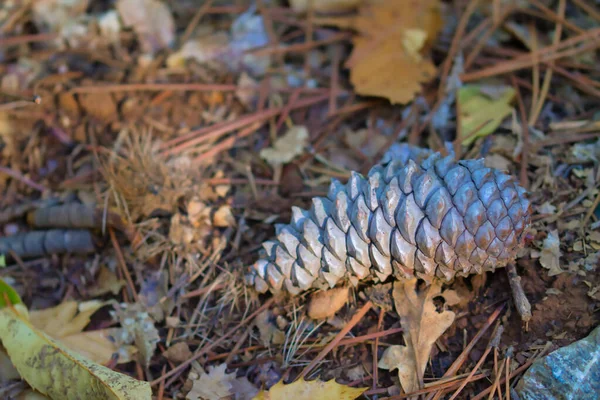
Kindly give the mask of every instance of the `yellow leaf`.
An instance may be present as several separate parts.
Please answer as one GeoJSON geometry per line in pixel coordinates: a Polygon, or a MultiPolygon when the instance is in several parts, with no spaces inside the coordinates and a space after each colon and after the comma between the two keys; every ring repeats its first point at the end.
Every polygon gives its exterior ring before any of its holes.
{"type": "Polygon", "coordinates": [[[11,360],[21,375],[31,387],[53,399],[113,399],[117,400],[152,399],[152,393],[149,383],[136,380],[128,376],[114,371],[90,361],[74,352],[34,327],[26,317],[26,308],[20,304],[0,310],[0,338],[11,360]]]}
{"type": "Polygon", "coordinates": [[[380,0],[366,0],[359,10],[359,14],[353,18],[315,18],[316,23],[324,25],[333,25],[343,28],[352,28],[358,32],[353,41],[354,49],[345,66],[350,69],[350,77],[357,93],[388,98],[393,103],[407,104],[422,90],[421,84],[429,81],[436,75],[436,69],[432,62],[425,56],[442,27],[442,21],[439,0],[425,0],[418,2],[411,0],[384,1],[380,0]]]}
{"type": "Polygon", "coordinates": [[[512,108],[510,102],[514,99],[515,93],[514,89],[509,86],[466,85],[459,89],[458,97],[457,101],[459,106],[462,143],[468,145],[478,138],[487,136],[495,131],[505,118],[511,114],[512,108]]]}
{"type": "Polygon", "coordinates": [[[69,349],[98,363],[105,364],[110,361],[115,353],[119,353],[118,363],[130,362],[133,351],[129,346],[121,350],[113,338],[120,336],[121,329],[105,329],[96,331],[82,332],[85,327],[89,324],[91,315],[107,303],[93,300],[79,304],[75,301],[66,301],[54,307],[41,310],[30,311],[30,319],[34,327],[66,345],[69,349]]]}
{"type": "Polygon", "coordinates": [[[252,400],[284,400],[288,399],[299,400],[327,400],[331,399],[342,400],[352,400],[357,398],[369,388],[355,388],[339,384],[332,380],[326,382],[320,381],[308,381],[300,380],[287,385],[281,381],[271,387],[269,391],[262,391],[252,400]]]}
{"type": "Polygon", "coordinates": [[[421,384],[433,344],[454,322],[455,314],[447,310],[438,312],[433,301],[434,297],[445,296],[441,291],[441,284],[436,280],[422,290],[416,290],[417,278],[410,280],[398,281],[394,283],[393,294],[396,310],[400,317],[404,340],[407,346],[391,346],[387,348],[378,364],[379,368],[392,370],[397,368],[400,381],[405,392],[409,393],[422,388],[421,384]]]}

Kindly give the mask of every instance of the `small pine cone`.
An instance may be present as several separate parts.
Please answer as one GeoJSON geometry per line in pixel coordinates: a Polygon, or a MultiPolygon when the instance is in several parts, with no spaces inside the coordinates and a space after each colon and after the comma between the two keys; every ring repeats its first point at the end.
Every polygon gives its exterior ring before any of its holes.
{"type": "Polygon", "coordinates": [[[366,177],[353,172],[346,186],[333,179],[327,197],[314,197],[309,211],[294,207],[291,223],[276,225],[276,239],[264,242],[260,258],[250,269],[245,280],[259,292],[287,290],[292,295],[310,288],[325,289],[347,281],[355,285],[360,281],[369,279],[384,281],[391,275],[398,279],[417,277],[429,282],[435,277],[449,282],[456,276],[465,276],[502,267],[515,258],[530,222],[531,207],[525,191],[511,176],[494,169],[486,168],[483,159],[456,161],[453,155],[444,157],[439,153],[407,145],[395,145],[384,157],[382,163],[374,166],[366,177]]]}

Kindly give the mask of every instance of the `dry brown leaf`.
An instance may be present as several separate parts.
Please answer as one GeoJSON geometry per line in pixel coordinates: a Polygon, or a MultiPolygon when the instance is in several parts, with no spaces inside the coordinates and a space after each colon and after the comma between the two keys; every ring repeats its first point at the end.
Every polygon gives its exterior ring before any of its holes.
{"type": "MultiPolygon", "coordinates": [[[[388,347],[378,364],[379,368],[392,370],[397,368],[400,381],[403,389],[408,393],[422,388],[423,377],[433,344],[452,324],[456,314],[448,310],[438,312],[433,301],[434,297],[445,296],[441,291],[441,284],[437,279],[421,291],[417,291],[417,278],[410,280],[398,281],[394,283],[393,295],[396,310],[400,316],[405,346],[397,345],[388,347]]],[[[457,296],[453,292],[449,300],[456,300],[457,296]]]]}
{"type": "Polygon", "coordinates": [[[143,51],[149,53],[154,53],[159,50],[169,47],[173,42],[175,38],[175,24],[172,16],[166,3],[156,0],[119,0],[116,6],[125,25],[133,28],[137,34],[143,51]]]}
{"type": "Polygon", "coordinates": [[[33,310],[29,312],[33,326],[65,344],[69,348],[95,362],[102,364],[108,363],[116,352],[119,356],[118,363],[129,363],[134,352],[133,348],[129,346],[119,347],[113,339],[121,334],[121,329],[106,329],[82,332],[84,328],[89,324],[91,315],[106,304],[98,301],[91,301],[78,304],[76,301],[65,301],[57,306],[41,310],[33,310]]]}
{"type": "Polygon", "coordinates": [[[117,295],[121,289],[126,283],[124,279],[119,279],[114,272],[104,265],[103,264],[100,268],[98,275],[95,281],[95,286],[91,287],[88,291],[90,296],[95,297],[110,293],[117,295]]]}
{"type": "Polygon", "coordinates": [[[285,342],[286,336],[284,332],[277,326],[276,322],[276,318],[271,310],[266,310],[258,315],[255,319],[254,324],[258,328],[261,341],[264,346],[268,347],[272,344],[282,344],[285,342]]]}
{"type": "Polygon", "coordinates": [[[235,226],[236,222],[230,207],[231,206],[225,205],[218,208],[215,212],[213,218],[213,225],[216,227],[226,227],[235,226]]]}
{"type": "Polygon", "coordinates": [[[308,314],[310,318],[319,319],[327,318],[333,315],[344,306],[348,299],[349,291],[347,287],[339,287],[324,291],[320,291],[313,294],[308,305],[308,314]]]}
{"type": "Polygon", "coordinates": [[[272,147],[261,150],[260,156],[272,165],[278,165],[287,163],[293,160],[297,156],[303,152],[309,138],[308,131],[305,126],[293,126],[282,136],[275,141],[272,147]]]}
{"type": "Polygon", "coordinates": [[[99,122],[108,123],[112,122],[118,119],[118,115],[117,104],[110,93],[96,93],[92,94],[80,94],[78,97],[81,108],[90,116],[99,122]]]}
{"type": "Polygon", "coordinates": [[[558,275],[565,271],[560,267],[560,259],[561,255],[559,235],[557,229],[548,233],[548,236],[544,239],[543,243],[543,247],[540,253],[540,264],[545,268],[549,270],[548,273],[549,276],[553,276],[558,275]]]}
{"type": "Polygon", "coordinates": [[[163,354],[168,360],[176,363],[180,363],[190,359],[193,355],[186,342],[178,342],[168,348],[163,354]]]}
{"type": "Polygon", "coordinates": [[[334,25],[343,28],[354,28],[359,34],[353,39],[354,49],[346,64],[350,71],[350,77],[356,92],[362,95],[378,96],[387,98],[393,103],[407,104],[421,91],[421,84],[430,81],[437,71],[433,63],[424,56],[442,28],[442,22],[439,0],[426,0],[418,2],[410,0],[385,1],[381,0],[368,0],[359,8],[359,15],[353,18],[316,18],[316,23],[334,25]]]}

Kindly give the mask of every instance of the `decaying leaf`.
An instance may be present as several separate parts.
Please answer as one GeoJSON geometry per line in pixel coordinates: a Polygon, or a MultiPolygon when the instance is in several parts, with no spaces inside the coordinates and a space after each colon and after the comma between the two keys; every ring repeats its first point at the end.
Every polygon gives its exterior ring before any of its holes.
{"type": "Polygon", "coordinates": [[[280,329],[276,323],[276,318],[271,310],[266,310],[255,317],[254,325],[258,328],[261,341],[265,347],[269,347],[272,344],[276,345],[284,343],[286,338],[285,333],[280,329]]]}
{"type": "Polygon", "coordinates": [[[118,363],[126,363],[130,361],[134,350],[131,346],[125,346],[121,348],[115,342],[115,338],[121,335],[121,329],[116,328],[82,332],[84,328],[89,324],[91,315],[107,303],[96,301],[83,302],[79,304],[75,301],[66,301],[56,306],[41,310],[35,310],[29,311],[30,320],[34,327],[62,343],[71,350],[99,364],[106,364],[118,353],[118,363]]]}
{"type": "Polygon", "coordinates": [[[327,318],[333,315],[344,306],[348,299],[349,291],[347,287],[339,287],[328,290],[315,292],[311,298],[309,303],[307,312],[310,318],[319,319],[327,318]]]}
{"type": "Polygon", "coordinates": [[[188,344],[184,342],[178,342],[169,347],[163,354],[168,360],[176,363],[180,363],[192,358],[193,354],[189,348],[188,344]]]}
{"type": "Polygon", "coordinates": [[[475,84],[471,85],[466,85],[460,88],[458,94],[458,104],[460,115],[460,121],[462,140],[463,145],[468,145],[478,138],[487,136],[495,131],[505,118],[511,114],[513,108],[510,104],[515,95],[515,90],[510,86],[497,85],[497,86],[475,84]]]}
{"type": "Polygon", "coordinates": [[[561,256],[559,235],[557,230],[552,230],[554,231],[549,232],[547,237],[543,240],[543,247],[540,253],[540,264],[545,268],[549,270],[548,272],[549,276],[553,276],[558,275],[564,272],[560,265],[560,258],[561,256]]]}
{"type": "Polygon", "coordinates": [[[198,375],[194,372],[190,373],[190,377],[193,381],[192,388],[185,398],[189,400],[223,400],[228,399],[245,400],[249,400],[259,391],[244,377],[240,378],[236,378],[235,373],[226,373],[227,365],[224,363],[215,367],[211,366],[208,373],[202,372],[198,375]]]}
{"type": "Polygon", "coordinates": [[[102,265],[99,270],[99,272],[94,286],[88,289],[88,293],[93,297],[100,296],[108,293],[112,293],[113,295],[117,295],[121,289],[125,284],[125,279],[119,279],[116,274],[112,271],[106,266],[102,265]]]}
{"type": "Polygon", "coordinates": [[[421,84],[430,81],[436,73],[435,65],[425,56],[431,44],[436,38],[442,27],[440,4],[439,0],[430,0],[415,2],[408,0],[387,1],[375,0],[362,1],[358,16],[351,18],[316,18],[316,23],[335,25],[339,27],[354,28],[359,34],[353,39],[354,49],[346,65],[350,70],[350,77],[356,92],[362,95],[378,96],[387,98],[393,103],[407,104],[421,89],[421,84]]]}
{"type": "Polygon", "coordinates": [[[91,361],[70,350],[60,343],[33,326],[29,318],[29,313],[14,290],[3,281],[0,281],[0,307],[0,339],[10,358],[21,376],[31,387],[53,399],[78,399],[82,398],[123,399],[152,399],[152,392],[149,383],[136,380],[126,375],[118,373],[91,361]]]}
{"type": "MultiPolygon", "coordinates": [[[[387,348],[378,364],[379,368],[391,370],[398,368],[398,374],[403,390],[408,393],[422,388],[423,377],[433,344],[454,322],[455,315],[452,311],[446,310],[438,312],[433,301],[434,297],[445,296],[441,291],[441,284],[436,280],[421,291],[416,291],[417,278],[409,280],[398,281],[394,283],[393,296],[396,309],[400,317],[404,340],[406,346],[396,345],[387,348]]],[[[452,292],[451,302],[456,301],[456,293],[452,292]]]]}
{"type": "Polygon", "coordinates": [[[155,0],[119,0],[116,5],[125,26],[132,27],[137,34],[143,51],[150,53],[154,53],[159,50],[169,47],[173,43],[175,36],[175,24],[166,2],[155,0]]]}
{"type": "Polygon", "coordinates": [[[332,399],[343,400],[352,400],[357,398],[369,388],[355,388],[339,384],[333,379],[327,382],[319,381],[311,381],[299,380],[291,384],[285,384],[281,381],[274,385],[267,391],[261,391],[258,395],[254,397],[254,400],[285,400],[289,399],[300,400],[328,400],[332,399]]]}
{"type": "Polygon", "coordinates": [[[272,147],[261,150],[260,156],[272,165],[279,165],[287,163],[293,160],[297,156],[302,153],[308,141],[309,136],[307,128],[304,126],[294,126],[288,130],[285,134],[274,142],[272,147]]]}
{"type": "Polygon", "coordinates": [[[123,335],[120,339],[124,343],[129,343],[134,342],[139,351],[140,361],[144,366],[148,366],[160,339],[158,331],[153,320],[141,304],[136,303],[134,304],[121,304],[115,307],[115,311],[110,313],[119,321],[124,330],[123,335]]]}

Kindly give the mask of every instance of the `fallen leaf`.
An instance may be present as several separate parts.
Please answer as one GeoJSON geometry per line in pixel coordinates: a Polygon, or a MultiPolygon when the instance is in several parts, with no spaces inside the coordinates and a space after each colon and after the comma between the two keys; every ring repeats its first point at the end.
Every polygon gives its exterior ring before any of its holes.
{"type": "Polygon", "coordinates": [[[125,26],[132,27],[138,36],[143,51],[152,54],[160,50],[171,46],[175,38],[175,23],[169,9],[165,3],[157,0],[119,0],[116,5],[125,26]]]}
{"type": "Polygon", "coordinates": [[[545,268],[549,270],[548,273],[549,276],[553,276],[558,275],[564,272],[560,266],[560,259],[561,255],[559,235],[557,230],[552,230],[554,231],[549,232],[547,236],[544,240],[542,249],[540,253],[540,264],[545,268]]]}
{"type": "Polygon", "coordinates": [[[383,1],[378,0],[369,0],[362,2],[356,17],[316,18],[314,22],[325,25],[333,25],[343,28],[352,28],[359,33],[353,39],[354,48],[345,65],[350,69],[350,78],[356,92],[362,95],[385,97],[393,103],[407,104],[422,90],[421,84],[429,81],[436,75],[436,66],[425,56],[442,27],[442,21],[439,0],[427,0],[416,3],[411,0],[383,1]]]}
{"type": "Polygon", "coordinates": [[[304,126],[293,126],[282,136],[275,141],[272,147],[261,150],[260,156],[272,165],[278,165],[287,163],[293,160],[297,156],[301,154],[308,142],[309,137],[307,128],[304,126]]]}
{"type": "MultiPolygon", "coordinates": [[[[405,392],[409,393],[422,388],[422,383],[424,374],[433,344],[452,324],[456,314],[448,310],[438,312],[433,301],[434,297],[445,296],[441,291],[441,283],[436,280],[422,290],[416,291],[417,278],[409,280],[398,281],[394,283],[393,296],[396,310],[400,317],[404,340],[406,345],[395,345],[387,348],[378,364],[379,368],[390,370],[397,369],[401,385],[405,392]]],[[[456,293],[452,292],[448,297],[451,302],[457,299],[456,293]]]]}
{"type": "Polygon", "coordinates": [[[258,328],[261,341],[264,346],[268,347],[272,344],[282,344],[285,342],[286,336],[284,332],[277,326],[276,322],[276,318],[271,310],[266,310],[255,317],[254,325],[258,328]]]}
{"type": "Polygon", "coordinates": [[[2,280],[0,280],[0,339],[10,358],[21,376],[33,388],[39,392],[55,399],[103,398],[108,399],[152,399],[152,394],[150,384],[111,370],[79,355],[33,326],[28,311],[14,290],[2,280]],[[60,380],[55,374],[60,370],[60,380]],[[8,305],[4,298],[10,299],[8,305]]]}
{"type": "Polygon", "coordinates": [[[193,355],[186,342],[178,342],[168,348],[163,354],[168,360],[176,363],[180,363],[192,358],[193,355]]]}
{"type": "Polygon", "coordinates": [[[205,35],[188,41],[184,43],[180,50],[172,54],[168,57],[166,62],[168,66],[172,68],[177,67],[182,67],[186,60],[194,60],[200,64],[205,64],[214,61],[220,60],[227,52],[227,48],[229,44],[229,35],[224,32],[218,32],[209,35],[205,35]]]}
{"type": "Polygon", "coordinates": [[[100,364],[106,364],[118,353],[118,363],[125,363],[129,362],[134,351],[131,347],[120,348],[115,342],[114,338],[121,335],[121,329],[106,329],[83,332],[83,329],[90,323],[90,317],[107,303],[93,300],[86,302],[66,301],[54,307],[41,310],[32,310],[28,312],[33,326],[62,343],[71,350],[100,364]]]}
{"type": "Polygon", "coordinates": [[[315,292],[311,297],[307,312],[310,318],[319,319],[327,318],[333,315],[344,306],[348,299],[349,291],[347,287],[339,287],[328,290],[315,292]]]}
{"type": "Polygon", "coordinates": [[[235,226],[236,222],[235,218],[233,214],[229,205],[223,205],[216,210],[213,216],[213,225],[216,227],[226,227],[235,226]]]}
{"type": "Polygon", "coordinates": [[[355,388],[339,384],[333,379],[327,382],[319,381],[311,381],[299,380],[293,383],[285,385],[281,380],[267,391],[262,391],[252,400],[285,400],[289,399],[300,400],[328,400],[332,399],[343,400],[352,400],[357,398],[363,394],[368,388],[355,388]]]}
{"type": "Polygon", "coordinates": [[[100,268],[98,275],[95,281],[95,285],[88,289],[89,296],[95,297],[110,293],[117,295],[121,289],[126,283],[124,279],[118,279],[117,275],[106,266],[102,265],[100,268]]]}
{"type": "Polygon", "coordinates": [[[99,122],[108,123],[112,122],[118,119],[118,115],[117,104],[110,93],[95,93],[93,94],[80,94],[78,97],[81,108],[86,111],[87,114],[99,122]]]}
{"type": "Polygon", "coordinates": [[[251,399],[258,391],[246,378],[240,379],[236,378],[234,373],[226,374],[227,365],[224,363],[217,366],[211,366],[208,373],[201,372],[199,376],[193,378],[193,384],[192,388],[185,398],[189,400],[220,400],[231,399],[234,394],[236,400],[251,399]]]}
{"type": "Polygon", "coordinates": [[[495,85],[497,86],[474,84],[472,85],[466,85],[460,88],[458,94],[458,104],[462,144],[469,145],[478,138],[484,137],[494,132],[504,119],[511,114],[513,108],[509,103],[514,99],[515,91],[511,86],[495,85]]]}

